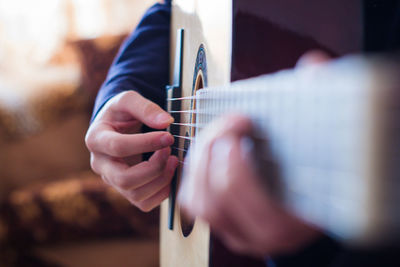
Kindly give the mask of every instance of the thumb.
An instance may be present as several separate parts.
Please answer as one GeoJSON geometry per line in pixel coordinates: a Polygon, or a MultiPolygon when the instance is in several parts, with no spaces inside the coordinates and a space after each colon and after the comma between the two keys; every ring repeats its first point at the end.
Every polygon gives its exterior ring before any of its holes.
{"type": "Polygon", "coordinates": [[[127,113],[134,118],[140,121],[146,125],[152,128],[159,129],[163,129],[168,127],[174,120],[171,115],[156,104],[142,96],[138,93],[134,91],[129,91],[120,94],[113,102],[110,108],[114,111],[127,113]]]}

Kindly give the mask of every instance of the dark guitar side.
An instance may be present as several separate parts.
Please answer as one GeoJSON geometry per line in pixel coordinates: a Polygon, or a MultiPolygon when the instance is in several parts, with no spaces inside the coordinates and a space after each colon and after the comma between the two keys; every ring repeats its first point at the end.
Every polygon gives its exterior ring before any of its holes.
{"type": "Polygon", "coordinates": [[[284,0],[280,1],[266,0],[235,0],[234,5],[233,43],[232,64],[232,81],[243,79],[284,69],[293,67],[301,55],[310,50],[322,50],[335,57],[351,53],[360,52],[363,48],[363,8],[362,1],[357,0],[343,1],[328,0],[324,1],[312,0],[306,1],[284,0]]]}
{"type": "Polygon", "coordinates": [[[283,69],[294,67],[299,57],[306,52],[315,49],[324,51],[334,57],[353,53],[378,52],[389,52],[400,48],[400,26],[397,12],[400,2],[395,0],[354,0],[342,1],[328,0],[324,1],[312,0],[305,1],[287,0],[276,1],[270,0],[235,0],[233,7],[233,44],[231,77],[233,81],[273,72],[283,69]]]}

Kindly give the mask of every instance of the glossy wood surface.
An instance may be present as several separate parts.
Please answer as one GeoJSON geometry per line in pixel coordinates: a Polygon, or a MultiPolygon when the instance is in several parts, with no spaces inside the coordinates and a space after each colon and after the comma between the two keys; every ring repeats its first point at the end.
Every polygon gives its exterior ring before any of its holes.
{"type": "MultiPolygon", "coordinates": [[[[208,85],[220,85],[230,83],[231,57],[231,49],[232,1],[228,0],[175,0],[172,5],[172,13],[171,40],[176,40],[176,35],[177,29],[184,28],[185,32],[184,43],[183,70],[182,80],[183,86],[183,96],[192,96],[195,63],[198,50],[202,43],[206,52],[208,71],[208,85]]],[[[204,267],[209,266],[210,242],[209,226],[200,220],[196,220],[194,228],[188,237],[183,236],[181,228],[181,217],[179,209],[176,205],[174,220],[174,231],[167,230],[168,208],[168,200],[162,204],[160,229],[161,235],[161,266],[166,267],[204,267]]],[[[181,127],[180,135],[184,136],[191,130],[186,127],[181,127]]],[[[172,42],[171,49],[171,59],[175,58],[175,46],[172,42]]],[[[185,102],[181,110],[190,109],[190,102],[185,102]]],[[[188,122],[190,117],[182,115],[181,122],[188,122]]],[[[171,72],[174,67],[174,62],[171,62],[171,72]]],[[[180,147],[184,148],[183,139],[181,141],[180,147]]],[[[183,157],[181,152],[180,161],[183,157]]]]}

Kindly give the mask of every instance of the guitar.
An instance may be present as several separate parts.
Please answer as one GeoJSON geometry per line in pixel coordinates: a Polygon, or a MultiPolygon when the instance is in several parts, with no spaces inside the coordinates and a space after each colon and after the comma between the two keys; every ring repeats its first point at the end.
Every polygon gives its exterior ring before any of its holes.
{"type": "MultiPolygon", "coordinates": [[[[396,91],[389,85],[396,84],[398,74],[393,66],[377,60],[350,59],[318,72],[309,70],[311,79],[302,80],[294,71],[287,71],[227,86],[232,82],[292,67],[303,53],[312,49],[323,50],[335,57],[377,48],[368,44],[366,16],[369,5],[362,6],[360,1],[307,1],[307,6],[300,1],[224,0],[177,0],[172,2],[171,51],[171,80],[173,85],[168,87],[168,109],[176,122],[168,129],[176,137],[173,152],[182,162],[191,143],[196,138],[198,131],[216,115],[237,110],[263,123],[258,124],[261,136],[271,136],[272,151],[282,164],[282,198],[289,208],[305,219],[326,229],[342,239],[359,239],[375,236],[374,231],[388,224],[393,231],[399,223],[399,217],[393,216],[382,223],[370,219],[366,225],[362,219],[371,214],[383,216],[395,211],[393,204],[383,212],[378,208],[398,200],[394,189],[390,195],[394,199],[374,198],[378,193],[372,191],[383,168],[393,170],[397,163],[392,161],[390,167],[381,160],[390,158],[392,154],[383,156],[392,143],[380,143],[376,137],[378,133],[394,142],[393,134],[389,134],[385,123],[378,123],[380,116],[363,116],[373,114],[383,115],[388,110],[372,99],[381,99],[383,103],[389,103],[390,98],[396,91]],[[342,123],[341,118],[335,118],[334,109],[348,107],[355,103],[355,109],[346,111],[354,115],[352,123],[360,117],[364,118],[362,126],[350,128],[333,148],[346,146],[348,141],[355,141],[359,135],[368,139],[355,142],[368,152],[360,158],[349,163],[359,168],[349,181],[356,183],[356,177],[368,173],[363,195],[351,202],[375,200],[380,206],[368,210],[353,221],[349,215],[359,207],[369,207],[368,202],[360,206],[354,205],[345,211],[334,209],[334,201],[329,202],[330,206],[319,206],[308,209],[315,202],[317,195],[306,188],[319,177],[341,177],[336,189],[339,193],[349,176],[348,172],[333,173],[336,169],[325,170],[316,167],[315,156],[321,156],[313,152],[306,163],[307,168],[294,168],[308,147],[297,147],[295,153],[290,153],[291,147],[313,141],[317,150],[325,149],[324,144],[329,143],[329,134],[320,130],[315,134],[309,134],[314,130],[311,126],[303,130],[298,141],[292,132],[298,127],[289,120],[303,117],[308,124],[319,124],[330,127],[329,123],[342,123]],[[321,101],[319,108],[323,109],[326,116],[334,114],[326,122],[325,117],[313,116],[320,110],[305,108],[314,103],[308,97],[317,91],[322,93],[318,94],[313,101],[321,101]],[[347,85],[340,90],[318,78],[323,77],[330,81],[346,76],[347,85]],[[345,221],[327,220],[322,211],[338,216],[345,221]],[[288,111],[296,98],[304,99],[296,110],[288,111]],[[310,85],[315,81],[329,89],[325,91],[310,85]],[[286,123],[281,126],[277,115],[283,113],[286,123]],[[325,102],[334,95],[339,99],[335,102],[325,102]],[[376,125],[384,126],[380,132],[373,131],[376,125]],[[355,77],[347,71],[356,68],[355,77]],[[382,94],[376,94],[376,88],[382,88],[382,94]],[[284,145],[285,137],[293,144],[284,145]],[[382,79],[387,83],[376,85],[382,79]],[[267,109],[277,103],[276,109],[267,109]],[[364,102],[357,103],[362,95],[364,102]],[[346,103],[339,101],[343,98],[348,99],[346,103]],[[264,105],[267,100],[273,101],[268,105],[264,105]],[[372,73],[375,79],[367,79],[372,73]],[[248,104],[256,102],[251,109],[248,104]],[[361,131],[367,129],[367,134],[361,131]]],[[[233,258],[214,238],[207,224],[201,220],[189,221],[181,214],[175,200],[182,170],[178,169],[172,187],[170,199],[161,205],[161,266],[262,266],[261,262],[243,258],[233,258]]],[[[385,188],[391,185],[398,189],[395,179],[387,171],[385,188]]],[[[336,195],[333,199],[348,199],[352,194],[351,190],[343,195],[336,195]]],[[[343,151],[333,151],[329,155],[342,156],[343,151]]],[[[340,169],[349,162],[339,160],[340,169]]],[[[350,157],[360,155],[354,148],[350,157]]],[[[321,157],[320,161],[332,162],[332,159],[321,157]]],[[[383,187],[378,189],[379,193],[385,192],[383,187]]],[[[330,197],[321,193],[317,197],[330,197]]]]}

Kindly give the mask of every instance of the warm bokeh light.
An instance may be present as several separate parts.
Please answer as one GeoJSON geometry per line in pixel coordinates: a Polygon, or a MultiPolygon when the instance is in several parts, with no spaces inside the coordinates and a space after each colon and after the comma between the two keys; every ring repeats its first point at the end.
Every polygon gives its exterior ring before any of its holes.
{"type": "Polygon", "coordinates": [[[155,0],[40,0],[36,1],[24,0],[0,0],[0,66],[30,62],[42,64],[47,62],[52,56],[67,39],[83,39],[98,37],[105,35],[115,35],[128,32],[133,29],[144,10],[155,0]],[[13,57],[17,58],[16,62],[10,59],[13,57]]]}
{"type": "Polygon", "coordinates": [[[0,0],[0,266],[155,266],[158,260],[157,219],[156,213],[144,214],[132,206],[116,192],[103,183],[100,177],[90,171],[89,154],[83,141],[88,125],[94,98],[121,43],[139,21],[145,12],[156,0],[0,0]],[[130,264],[125,261],[128,257],[138,258],[130,264]]]}

